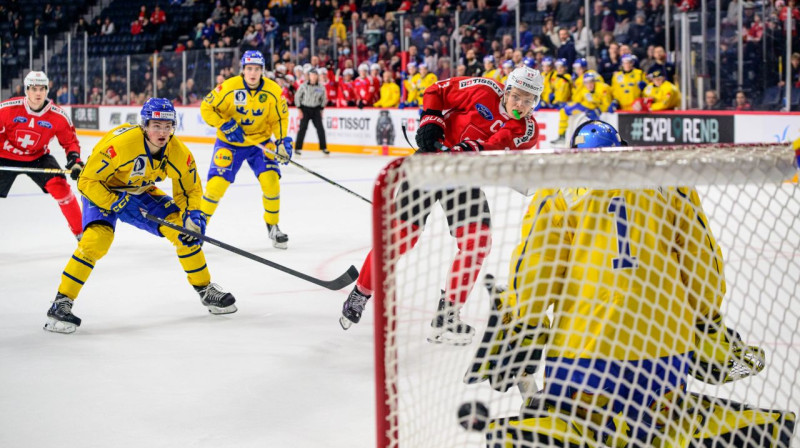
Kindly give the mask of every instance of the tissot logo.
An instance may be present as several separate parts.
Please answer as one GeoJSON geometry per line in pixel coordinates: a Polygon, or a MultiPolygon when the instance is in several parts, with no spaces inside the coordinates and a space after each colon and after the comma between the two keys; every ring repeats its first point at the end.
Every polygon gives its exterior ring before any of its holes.
{"type": "Polygon", "coordinates": [[[365,130],[369,129],[369,125],[371,118],[336,117],[328,117],[326,120],[326,128],[334,130],[365,130]]]}

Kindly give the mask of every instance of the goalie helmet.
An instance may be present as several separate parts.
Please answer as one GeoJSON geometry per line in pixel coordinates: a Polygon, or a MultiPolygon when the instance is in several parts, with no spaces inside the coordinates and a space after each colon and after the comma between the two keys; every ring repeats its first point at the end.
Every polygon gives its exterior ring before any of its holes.
{"type": "Polygon", "coordinates": [[[509,75],[505,87],[505,94],[508,94],[512,88],[517,88],[523,91],[534,95],[534,99],[533,108],[539,103],[544,87],[544,78],[538,70],[525,66],[514,69],[509,75]]]}
{"type": "Polygon", "coordinates": [[[170,100],[163,98],[149,98],[144,104],[140,112],[140,125],[146,127],[150,120],[171,121],[173,126],[177,126],[176,111],[170,100]]]}
{"type": "Polygon", "coordinates": [[[49,90],[49,80],[47,76],[44,72],[40,71],[31,71],[25,76],[24,81],[24,85],[26,92],[30,86],[43,86],[49,90]]]}
{"type": "Polygon", "coordinates": [[[583,123],[578,127],[571,138],[570,148],[597,148],[626,146],[615,128],[606,122],[598,120],[592,120],[583,123]]]}
{"type": "Polygon", "coordinates": [[[249,50],[244,53],[241,59],[241,66],[243,70],[246,65],[260,65],[263,69],[265,66],[265,61],[264,57],[260,51],[253,50],[249,50]]]}

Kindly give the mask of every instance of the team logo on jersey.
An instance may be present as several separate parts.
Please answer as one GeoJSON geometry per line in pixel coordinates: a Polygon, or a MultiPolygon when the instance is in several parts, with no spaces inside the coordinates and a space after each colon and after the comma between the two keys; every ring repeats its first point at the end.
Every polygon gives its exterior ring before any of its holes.
{"type": "Polygon", "coordinates": [[[485,106],[479,103],[478,102],[475,106],[478,112],[483,118],[487,120],[491,120],[493,119],[493,115],[489,109],[485,106]]]}
{"type": "Polygon", "coordinates": [[[40,139],[40,135],[39,133],[23,129],[16,130],[16,137],[15,142],[17,147],[26,150],[31,147],[37,145],[40,139]]]}
{"type": "Polygon", "coordinates": [[[233,156],[232,152],[228,149],[224,148],[218,148],[214,155],[214,159],[213,163],[218,167],[225,168],[231,165],[233,161],[233,156]]]}
{"type": "Polygon", "coordinates": [[[247,114],[247,109],[246,107],[236,106],[235,108],[236,112],[240,114],[245,115],[247,114]]]}
{"type": "Polygon", "coordinates": [[[236,90],[234,93],[234,104],[237,105],[246,105],[247,103],[247,96],[245,91],[243,90],[236,90]]]}
{"type": "Polygon", "coordinates": [[[267,101],[267,97],[266,93],[260,93],[258,96],[258,101],[261,103],[263,103],[267,101]]]}
{"type": "Polygon", "coordinates": [[[264,109],[255,109],[251,111],[253,116],[259,116],[263,115],[264,109]]]}
{"type": "Polygon", "coordinates": [[[25,117],[21,116],[16,116],[13,121],[16,123],[25,123],[29,120],[25,117]]]}
{"type": "Polygon", "coordinates": [[[485,78],[470,78],[472,79],[463,80],[459,82],[459,89],[462,89],[474,86],[485,85],[493,89],[499,96],[503,96],[503,91],[497,84],[495,81],[485,78]]]}
{"type": "Polygon", "coordinates": [[[49,122],[44,120],[40,120],[36,123],[41,127],[49,129],[52,129],[52,124],[49,122]]]}
{"type": "Polygon", "coordinates": [[[146,156],[139,156],[134,160],[133,169],[129,177],[137,177],[144,176],[146,171],[146,156]]]}

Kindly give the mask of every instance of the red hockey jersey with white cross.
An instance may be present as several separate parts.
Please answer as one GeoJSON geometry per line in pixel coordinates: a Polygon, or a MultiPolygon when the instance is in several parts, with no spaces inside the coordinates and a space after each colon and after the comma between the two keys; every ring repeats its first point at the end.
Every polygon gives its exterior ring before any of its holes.
{"type": "Polygon", "coordinates": [[[367,106],[371,106],[372,103],[371,98],[372,98],[371,85],[370,81],[368,77],[359,77],[353,81],[353,85],[355,94],[356,101],[363,101],[367,106]]]}
{"type": "Polygon", "coordinates": [[[435,110],[446,111],[444,118],[446,124],[444,145],[451,147],[465,140],[480,141],[485,150],[521,150],[534,148],[539,140],[537,123],[532,116],[524,117],[518,120],[507,114],[501,103],[503,95],[503,86],[494,80],[486,78],[456,77],[434,83],[424,91],[423,102],[423,110],[435,110]]]}
{"type": "Polygon", "coordinates": [[[67,154],[75,151],[80,156],[80,146],[71,119],[65,111],[48,100],[40,112],[33,112],[29,107],[27,101],[24,97],[16,97],[0,103],[0,158],[22,161],[32,161],[49,153],[49,143],[55,136],[67,154]]]}

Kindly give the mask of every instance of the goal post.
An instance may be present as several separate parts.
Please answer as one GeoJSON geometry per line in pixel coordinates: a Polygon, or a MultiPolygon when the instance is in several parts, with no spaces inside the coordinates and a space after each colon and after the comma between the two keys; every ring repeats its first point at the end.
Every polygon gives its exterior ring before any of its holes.
{"type": "Polygon", "coordinates": [[[420,155],[394,160],[380,172],[373,191],[373,271],[376,380],[377,446],[406,448],[496,446],[544,446],[557,443],[596,446],[785,446],[800,443],[793,419],[800,411],[800,225],[800,189],[790,181],[797,171],[794,153],[788,144],[746,144],[491,153],[420,155]],[[493,358],[503,370],[502,356],[491,357],[498,349],[509,359],[516,360],[532,347],[521,339],[534,323],[549,334],[535,373],[523,361],[510,390],[498,392],[489,381],[467,384],[465,376],[481,347],[489,353],[479,364],[493,358]],[[461,346],[427,341],[443,289],[446,297],[467,297],[459,316],[476,330],[470,344],[461,346]],[[483,263],[466,262],[458,256],[480,244],[465,239],[459,227],[481,222],[484,196],[491,215],[491,243],[486,239],[483,263]],[[491,297],[482,279],[490,273],[507,292],[491,297]],[[699,366],[714,370],[700,381],[699,366]],[[487,417],[473,411],[482,405],[488,409],[487,417]],[[459,409],[473,410],[460,421],[459,409]]]}

